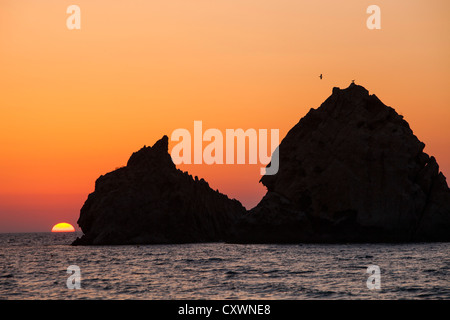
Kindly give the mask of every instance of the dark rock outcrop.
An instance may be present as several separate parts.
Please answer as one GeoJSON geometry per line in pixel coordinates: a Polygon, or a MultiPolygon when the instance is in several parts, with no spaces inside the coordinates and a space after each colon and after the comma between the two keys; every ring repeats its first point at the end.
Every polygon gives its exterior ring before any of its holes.
{"type": "Polygon", "coordinates": [[[95,191],[91,193],[81,209],[80,216],[77,222],[84,234],[81,238],[76,239],[72,245],[136,244],[177,243],[222,241],[227,238],[233,222],[245,212],[245,208],[236,200],[231,200],[225,195],[211,189],[203,179],[194,178],[190,175],[176,168],[168,152],[168,137],[164,136],[161,140],[155,143],[153,147],[145,147],[132,155],[125,166],[98,178],[95,184],[95,191]]]}
{"type": "Polygon", "coordinates": [[[85,235],[75,240],[74,245],[178,243],[223,241],[244,243],[359,242],[389,242],[450,241],[450,190],[435,158],[423,152],[425,145],[418,140],[403,117],[360,86],[352,84],[346,89],[334,88],[331,96],[317,109],[312,109],[289,132],[275,152],[279,153],[279,169],[276,174],[263,176],[260,181],[267,187],[267,193],[256,207],[248,212],[239,202],[211,189],[208,183],[176,168],[168,152],[168,139],[166,135],[152,147],[145,147],[132,155],[126,165],[97,179],[94,192],[90,194],[81,210],[78,224],[85,235]]]}
{"type": "Polygon", "coordinates": [[[276,150],[279,154],[279,171],[274,175],[263,176],[261,181],[267,188],[267,193],[259,204],[239,219],[230,242],[260,242],[398,242],[421,241],[450,241],[450,190],[435,158],[423,152],[425,145],[418,140],[403,117],[360,86],[352,84],[346,89],[334,88],[331,96],[317,109],[313,109],[292,128],[276,150]]]}

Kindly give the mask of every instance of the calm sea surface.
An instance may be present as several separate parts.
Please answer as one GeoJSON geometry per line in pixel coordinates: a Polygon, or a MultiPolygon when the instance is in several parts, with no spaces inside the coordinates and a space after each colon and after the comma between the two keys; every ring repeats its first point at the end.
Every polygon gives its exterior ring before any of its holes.
{"type": "Polygon", "coordinates": [[[19,234],[0,234],[0,299],[313,299],[450,299],[450,243],[414,244],[399,244],[395,245],[379,244],[307,245],[239,245],[219,243],[175,245],[111,246],[75,247],[68,245],[80,234],[70,233],[23,233],[19,234]],[[66,282],[69,276],[66,269],[71,265],[79,266],[81,275],[81,289],[68,290],[66,282]],[[366,272],[369,265],[378,265],[380,269],[381,290],[371,290],[367,289],[367,280],[370,275],[366,272]]]}

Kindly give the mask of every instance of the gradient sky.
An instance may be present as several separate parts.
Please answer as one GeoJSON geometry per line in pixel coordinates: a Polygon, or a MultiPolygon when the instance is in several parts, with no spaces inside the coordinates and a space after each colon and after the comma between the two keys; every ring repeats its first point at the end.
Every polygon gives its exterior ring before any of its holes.
{"type": "MultiPolygon", "coordinates": [[[[280,129],[280,140],[312,107],[317,108],[331,93],[333,87],[347,87],[353,79],[405,117],[420,140],[426,144],[426,152],[435,156],[444,174],[450,177],[450,58],[450,0],[315,0],[166,0],[162,1],[130,0],[125,1],[1,0],[0,9],[0,232],[50,231],[54,224],[64,221],[76,225],[80,209],[99,176],[126,164],[130,155],[145,145],[151,145],[165,134],[169,136],[176,128],[185,128],[193,132],[193,120],[203,120],[203,129],[280,129]],[[368,30],[366,8],[373,3],[381,7],[381,30],[368,30]],[[81,9],[81,30],[68,30],[66,7],[76,3],[81,9]],[[324,80],[317,78],[323,72],[324,80]]],[[[213,188],[239,200],[249,208],[257,204],[266,189],[258,183],[260,165],[184,165],[179,168],[206,179],[213,188]]]]}

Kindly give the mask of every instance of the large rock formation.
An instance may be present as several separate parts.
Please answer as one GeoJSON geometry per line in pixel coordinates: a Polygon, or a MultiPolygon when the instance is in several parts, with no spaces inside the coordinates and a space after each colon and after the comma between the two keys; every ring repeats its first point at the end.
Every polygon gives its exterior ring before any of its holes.
{"type": "Polygon", "coordinates": [[[317,109],[313,109],[292,128],[279,146],[279,172],[275,175],[262,177],[261,181],[267,188],[267,193],[260,203],[240,219],[231,241],[236,242],[343,242],[450,241],[450,192],[444,176],[440,171],[435,158],[423,152],[425,145],[418,140],[403,117],[360,86],[352,84],[346,89],[334,88],[331,96],[317,109]]]}
{"type": "Polygon", "coordinates": [[[82,207],[78,223],[84,234],[73,244],[108,244],[175,243],[221,241],[248,243],[351,242],[450,241],[450,191],[434,157],[423,152],[425,145],[416,138],[405,119],[361,86],[352,84],[346,89],[334,88],[331,96],[317,109],[312,109],[289,132],[275,152],[279,152],[279,171],[274,175],[263,176],[261,181],[267,188],[267,193],[256,207],[247,212],[239,202],[211,189],[205,181],[176,169],[168,152],[168,139],[166,135],[152,147],[145,147],[131,156],[126,166],[100,177],[96,182],[95,189],[82,207]]]}
{"type": "Polygon", "coordinates": [[[77,222],[84,234],[81,238],[77,238],[73,244],[78,245],[165,243],[182,243],[193,242],[222,241],[228,237],[228,233],[237,216],[242,215],[245,211],[244,207],[236,200],[231,200],[226,196],[211,189],[203,179],[193,178],[188,174],[176,168],[168,152],[168,137],[164,136],[161,140],[155,143],[153,147],[145,147],[132,155],[126,166],[98,178],[95,184],[95,191],[91,193],[81,209],[80,216],[77,222]]]}

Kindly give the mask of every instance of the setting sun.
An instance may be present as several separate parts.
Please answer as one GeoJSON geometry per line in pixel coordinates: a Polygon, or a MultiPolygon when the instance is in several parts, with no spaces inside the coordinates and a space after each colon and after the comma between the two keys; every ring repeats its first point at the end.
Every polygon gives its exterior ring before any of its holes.
{"type": "Polygon", "coordinates": [[[71,224],[67,223],[66,223],[62,222],[64,223],[59,223],[53,226],[52,230],[50,231],[55,232],[74,232],[75,230],[74,228],[71,224]]]}

